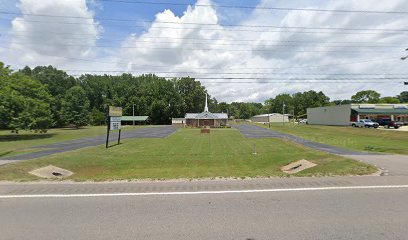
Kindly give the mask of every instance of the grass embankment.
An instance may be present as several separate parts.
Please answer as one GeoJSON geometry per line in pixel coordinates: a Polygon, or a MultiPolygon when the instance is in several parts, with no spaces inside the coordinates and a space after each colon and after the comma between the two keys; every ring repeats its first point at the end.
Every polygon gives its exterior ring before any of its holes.
{"type": "MultiPolygon", "coordinates": [[[[90,127],[84,127],[79,129],[71,128],[57,128],[48,130],[47,133],[36,133],[28,131],[19,131],[19,134],[11,133],[11,130],[0,130],[0,157],[11,156],[31,152],[39,151],[44,149],[32,148],[31,147],[71,140],[89,137],[98,136],[106,134],[106,126],[94,126],[90,127]]],[[[133,129],[133,126],[127,126],[123,129],[126,130],[133,129]]],[[[142,126],[135,126],[138,127],[144,127],[142,126]]]]}
{"type": "MultiPolygon", "coordinates": [[[[377,129],[359,128],[336,126],[304,125],[285,124],[285,127],[280,123],[271,124],[271,129],[274,130],[298,136],[310,140],[335,146],[356,150],[388,153],[401,154],[408,154],[408,132],[398,131],[385,131],[377,129]]],[[[268,128],[268,125],[260,125],[267,128],[268,128]]]]}
{"type": "Polygon", "coordinates": [[[356,175],[373,173],[377,170],[369,165],[326,153],[321,152],[279,139],[245,139],[236,129],[212,129],[210,134],[200,134],[199,129],[182,129],[165,139],[127,139],[121,145],[106,149],[102,146],[94,147],[55,155],[45,158],[27,161],[16,164],[12,164],[0,167],[0,180],[33,180],[38,179],[27,173],[31,170],[51,164],[75,172],[70,178],[77,181],[94,180],[98,181],[109,180],[144,179],[208,178],[215,177],[249,177],[288,176],[280,171],[281,167],[291,162],[302,159],[307,159],[319,165],[315,167],[304,171],[295,175],[297,176],[328,175],[346,175],[351,174],[356,175]],[[253,154],[255,145],[257,154],[253,154]]]}

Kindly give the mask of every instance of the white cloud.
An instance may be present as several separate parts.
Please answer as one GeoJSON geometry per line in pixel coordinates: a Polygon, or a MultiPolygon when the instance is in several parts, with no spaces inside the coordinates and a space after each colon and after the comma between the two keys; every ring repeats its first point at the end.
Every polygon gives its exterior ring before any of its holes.
{"type": "MultiPolygon", "coordinates": [[[[156,72],[163,71],[180,72],[189,71],[197,72],[190,76],[225,77],[266,77],[286,79],[296,77],[305,78],[324,77],[331,73],[378,73],[383,74],[404,72],[405,64],[399,60],[400,55],[391,48],[354,48],[350,45],[375,45],[379,43],[387,43],[392,46],[404,42],[405,33],[376,32],[372,34],[338,34],[345,32],[340,30],[328,31],[316,29],[288,29],[278,32],[274,29],[263,31],[227,31],[242,28],[223,26],[218,23],[220,17],[214,8],[189,7],[182,17],[177,17],[169,9],[157,14],[155,21],[147,31],[139,36],[131,36],[123,43],[123,47],[137,47],[133,49],[126,49],[120,54],[120,58],[130,63],[130,70],[156,72]],[[211,23],[215,26],[185,24],[172,26],[184,29],[154,28],[170,25],[158,22],[197,23],[211,23]],[[253,72],[248,75],[214,75],[215,72],[253,72]],[[243,39],[258,39],[245,45],[215,45],[218,44],[233,44],[246,43],[235,41],[243,39]],[[137,67],[147,65],[165,65],[165,68],[137,67]],[[298,31],[321,32],[329,32],[322,34],[303,34],[298,31]],[[286,75],[278,75],[264,74],[268,72],[286,72],[286,75]],[[320,76],[300,75],[303,73],[318,73],[320,76]],[[211,39],[213,41],[198,41],[190,38],[211,39]],[[210,49],[192,52],[191,48],[210,49]],[[285,44],[294,46],[283,47],[273,46],[285,44]],[[253,51],[236,51],[240,49],[253,49],[253,51]],[[300,43],[291,41],[303,41],[311,43],[300,43]],[[173,41],[173,43],[163,43],[163,41],[173,41]],[[310,67],[306,66],[327,66],[325,67],[310,67]],[[162,37],[175,38],[170,40],[162,37]],[[218,30],[203,30],[209,28],[218,30]],[[394,61],[388,60],[395,57],[394,61]],[[340,42],[352,42],[346,44],[340,42]]],[[[296,11],[280,12],[273,14],[269,11],[255,9],[250,17],[238,23],[246,25],[273,25],[291,27],[364,28],[408,29],[408,22],[404,17],[396,17],[392,14],[372,14],[296,11]]],[[[221,101],[263,101],[280,93],[312,90],[323,91],[333,98],[347,98],[357,91],[365,89],[374,89],[386,95],[394,95],[401,91],[401,84],[372,84],[294,83],[249,84],[237,83],[222,84],[203,79],[210,93],[221,101]]],[[[404,0],[379,1],[332,1],[325,4],[300,6],[304,8],[347,9],[366,9],[384,11],[401,11],[408,10],[408,4],[404,0]]],[[[259,6],[271,6],[270,1],[264,0],[259,6]]],[[[198,4],[211,4],[210,0],[199,0],[198,4]]],[[[220,80],[218,81],[241,81],[239,80],[220,80]]]]}
{"type": "MultiPolygon", "coordinates": [[[[393,82],[337,84],[331,83],[296,83],[292,80],[285,83],[272,83],[264,84],[255,79],[229,80],[225,77],[244,77],[248,78],[265,77],[286,80],[296,78],[322,78],[340,73],[376,73],[384,75],[373,77],[381,77],[394,73],[404,73],[408,63],[398,59],[405,53],[406,32],[394,32],[380,31],[367,34],[343,34],[352,31],[313,29],[293,29],[292,27],[345,28],[357,28],[408,29],[407,15],[393,14],[374,14],[296,11],[276,11],[255,9],[248,15],[233,13],[225,15],[225,9],[218,13],[215,8],[189,6],[181,16],[177,16],[170,10],[165,10],[156,14],[155,19],[142,34],[133,34],[124,39],[119,50],[113,49],[95,52],[95,43],[103,28],[93,19],[94,15],[88,8],[85,0],[21,0],[19,7],[23,13],[82,16],[90,19],[55,19],[55,22],[66,21],[86,23],[81,25],[75,24],[41,23],[32,21],[51,20],[46,18],[25,16],[13,19],[11,32],[17,36],[12,39],[12,48],[17,50],[0,53],[13,63],[36,65],[47,64],[83,69],[103,70],[112,68],[141,73],[151,72],[163,76],[220,77],[213,80],[209,79],[201,80],[212,95],[220,101],[263,101],[278,94],[312,90],[322,91],[333,99],[348,98],[357,91],[367,89],[374,89],[385,95],[395,95],[404,90],[402,84],[393,82]],[[269,25],[290,27],[281,31],[275,28],[249,28],[253,31],[241,31],[242,27],[220,25],[220,21],[229,23],[247,25],[269,25]],[[86,34],[89,38],[76,39],[72,36],[66,38],[62,35],[55,35],[50,32],[67,32],[67,36],[86,34]],[[352,47],[357,46],[387,45],[398,46],[402,48],[352,47]],[[88,58],[90,62],[76,61],[75,58],[88,58]],[[303,34],[301,31],[326,33],[303,34]],[[53,55],[63,56],[67,58],[49,57],[53,55]],[[61,47],[61,45],[75,45],[71,47],[61,47]],[[105,61],[113,64],[98,64],[105,61]],[[253,81],[256,83],[236,83],[253,81]],[[162,22],[176,22],[171,24],[162,22]],[[150,66],[164,66],[159,68],[150,66]],[[219,83],[220,81],[233,83],[219,83]],[[197,25],[188,23],[201,23],[197,25]],[[250,39],[254,41],[241,41],[250,39]]],[[[393,0],[383,1],[371,0],[359,1],[355,0],[325,1],[308,0],[292,2],[281,0],[263,0],[258,6],[283,6],[303,8],[332,9],[365,9],[383,11],[408,11],[408,2],[404,0],[393,0]]],[[[198,0],[198,4],[214,4],[209,0],[198,0]]]]}
{"type": "Polygon", "coordinates": [[[97,22],[93,19],[94,15],[88,8],[86,4],[86,0],[60,0],[56,1],[52,0],[21,0],[17,5],[23,15],[12,20],[10,34],[12,36],[8,51],[9,61],[35,66],[45,64],[52,64],[59,65],[76,62],[78,58],[85,58],[93,56],[92,46],[94,46],[102,29],[97,22]],[[64,18],[41,16],[42,15],[67,16],[76,16],[79,18],[64,18]]]}

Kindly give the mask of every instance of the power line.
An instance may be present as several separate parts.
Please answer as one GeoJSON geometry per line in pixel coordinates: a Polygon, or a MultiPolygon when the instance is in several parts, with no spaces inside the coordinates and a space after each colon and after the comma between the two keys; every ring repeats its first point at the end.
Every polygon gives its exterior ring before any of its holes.
{"type": "MultiPolygon", "coordinates": [[[[155,71],[154,73],[184,74],[194,74],[217,75],[240,75],[257,74],[264,75],[268,74],[273,75],[325,75],[342,76],[340,75],[349,76],[380,76],[384,75],[391,76],[408,76],[408,73],[301,73],[279,72],[210,72],[206,73],[206,72],[182,71],[155,71]]],[[[81,72],[104,73],[123,73],[136,74],[141,73],[137,71],[117,70],[96,70],[74,69],[57,69],[59,70],[69,72],[81,72]]]]}
{"type": "MultiPolygon", "coordinates": [[[[82,72],[82,74],[109,73],[134,74],[132,75],[141,74],[192,74],[215,75],[248,75],[252,74],[257,75],[296,75],[317,76],[321,75],[328,76],[407,76],[408,73],[324,73],[294,72],[296,73],[290,72],[212,72],[207,72],[185,71],[154,71],[142,70],[138,71],[136,70],[132,71],[126,70],[103,70],[81,69],[70,69],[58,68],[58,70],[66,72],[82,72]]],[[[241,71],[250,69],[252,68],[244,68],[242,69],[236,69],[241,71]]],[[[81,74],[71,74],[71,76],[81,76],[81,74]]],[[[19,66],[20,69],[24,68],[24,66],[19,66]]]]}
{"type": "MultiPolygon", "coordinates": [[[[364,78],[293,78],[287,79],[285,80],[291,81],[297,81],[295,80],[304,81],[324,81],[343,80],[347,81],[364,80],[407,80],[408,78],[408,77],[372,77],[368,78],[366,77],[364,78]]],[[[262,77],[192,77],[196,79],[209,80],[215,80],[219,79],[226,80],[283,80],[285,79],[280,78],[262,77]]],[[[175,78],[177,77],[172,76],[168,78],[175,78]]]]}
{"type": "MultiPolygon", "coordinates": [[[[317,27],[295,26],[287,26],[265,25],[257,25],[235,24],[228,24],[208,23],[186,22],[158,21],[154,21],[130,19],[103,18],[93,17],[72,16],[64,15],[33,14],[31,13],[18,13],[12,12],[0,11],[0,13],[5,14],[11,15],[34,16],[40,17],[61,18],[85,19],[94,20],[103,20],[116,21],[152,23],[164,24],[187,25],[210,26],[236,27],[255,28],[267,28],[290,29],[301,29],[324,30],[334,30],[357,31],[384,31],[407,32],[408,29],[400,29],[378,28],[353,28],[331,27],[317,27]]],[[[54,22],[54,21],[49,23],[80,24],[93,25],[99,25],[96,23],[87,23],[79,22],[75,23],[71,22],[54,22]]],[[[22,19],[20,20],[29,22],[33,20],[22,19]]],[[[39,22],[50,22],[46,21],[34,21],[39,22]]],[[[143,24],[141,27],[145,27],[143,24]]]]}
{"type": "MultiPolygon", "coordinates": [[[[337,28],[309,27],[299,26],[295,27],[285,26],[264,26],[264,28],[269,28],[278,29],[280,30],[262,29],[250,29],[210,28],[199,28],[199,30],[206,31],[216,31],[239,32],[283,32],[315,34],[325,34],[329,33],[334,34],[377,34],[383,32],[393,33],[402,32],[408,32],[408,29],[382,29],[360,28],[337,28]],[[326,30],[324,31],[312,31],[314,32],[306,31],[293,31],[296,30],[326,30]],[[372,31],[370,32],[343,32],[344,31],[372,31]],[[342,32],[336,32],[341,30],[342,32]]],[[[99,23],[92,23],[64,22],[48,21],[32,20],[20,19],[16,19],[13,21],[30,22],[52,24],[78,25],[86,25],[99,26],[99,23]]],[[[185,27],[159,26],[149,26],[149,28],[154,29],[164,29],[187,30],[197,30],[197,28],[185,27]]],[[[136,28],[146,28],[146,25],[128,25],[136,28]]],[[[124,25],[112,24],[105,24],[103,25],[118,26],[122,26],[124,25]]],[[[10,21],[10,19],[1,18],[0,20],[5,20],[10,21]]],[[[222,24],[218,26],[223,27],[222,24]]]]}
{"type": "MultiPolygon", "coordinates": [[[[320,41],[303,41],[289,40],[285,40],[277,41],[279,40],[257,39],[239,39],[217,38],[211,38],[211,39],[191,37],[167,37],[157,36],[151,37],[147,36],[143,36],[142,39],[182,39],[206,41],[215,41],[222,40],[236,42],[252,42],[256,41],[279,42],[293,42],[316,43],[323,43],[320,41]]],[[[15,32],[24,32],[29,34],[19,34],[22,36],[27,36],[34,37],[32,34],[50,34],[57,35],[80,36],[87,36],[89,35],[93,37],[89,38],[78,38],[79,39],[96,39],[94,38],[100,39],[94,34],[87,34],[67,33],[63,32],[41,31],[12,31],[15,32]]],[[[366,44],[364,43],[371,44],[375,43],[378,44],[392,44],[392,43],[378,42],[369,42],[353,41],[349,42],[339,41],[331,41],[329,42],[323,42],[324,43],[347,44],[351,43],[352,44],[361,43],[366,44]]],[[[123,38],[109,38],[114,40],[117,39],[123,42],[123,38]]],[[[10,34],[6,33],[1,35],[20,35],[15,33],[10,34]]],[[[108,36],[116,36],[115,34],[111,34],[108,36]]],[[[35,37],[45,37],[40,35],[35,37]]],[[[394,43],[395,44],[401,44],[399,43],[394,43]]],[[[108,40],[108,38],[103,39],[108,40]]],[[[74,39],[78,39],[76,38],[71,38],[74,39]]],[[[68,38],[66,39],[72,39],[68,38]]]]}
{"type": "MultiPolygon", "coordinates": [[[[244,67],[247,69],[295,69],[312,68],[316,68],[332,66],[347,65],[354,64],[358,64],[372,62],[396,61],[400,62],[399,58],[397,61],[395,57],[390,58],[384,58],[365,60],[349,62],[341,62],[337,63],[320,65],[312,66],[302,66],[280,67],[244,67]]],[[[112,62],[101,61],[90,59],[77,58],[71,57],[61,56],[45,54],[39,54],[43,56],[61,58],[71,60],[75,60],[89,62],[108,64],[121,64],[126,65],[131,67],[136,66],[142,68],[169,68],[169,65],[138,65],[129,61],[122,61],[112,62]]],[[[178,68],[201,69],[211,69],[209,70],[218,69],[222,68],[216,67],[204,67],[176,66],[172,68],[178,68]]],[[[8,50],[15,50],[23,52],[23,50],[4,47],[0,47],[0,48],[8,50]]],[[[231,68],[223,67],[222,69],[241,69],[243,68],[231,68]]]]}
{"type": "MultiPolygon", "coordinates": [[[[390,83],[401,83],[403,82],[398,80],[405,80],[408,78],[346,78],[342,79],[336,78],[301,78],[295,79],[273,78],[235,78],[215,77],[211,78],[205,77],[177,76],[157,76],[156,74],[157,78],[170,80],[173,79],[190,78],[196,80],[212,80],[210,81],[199,81],[202,83],[214,84],[225,83],[238,83],[236,84],[245,83],[249,84],[268,83],[390,83]],[[231,81],[232,80],[261,80],[259,81],[231,81]],[[230,81],[225,81],[229,79],[230,81]],[[386,82],[384,80],[389,80],[386,82]],[[376,81],[381,80],[383,81],[376,81]]],[[[86,77],[87,75],[98,76],[106,76],[104,75],[82,74],[74,74],[72,75],[68,74],[68,76],[77,77],[86,77]]],[[[60,74],[53,74],[45,73],[47,74],[41,73],[42,76],[57,76],[60,74]]],[[[119,77],[122,75],[105,75],[111,77],[119,77]]],[[[149,75],[147,74],[141,74],[134,77],[139,77],[143,75],[149,75]]]]}
{"type": "MultiPolygon", "coordinates": [[[[187,76],[175,76],[177,75],[169,76],[159,76],[154,73],[141,73],[137,75],[139,76],[146,75],[154,75],[159,78],[166,79],[172,79],[189,78],[197,80],[213,80],[209,83],[215,83],[221,80],[222,81],[230,80],[231,83],[237,82],[231,80],[258,80],[271,82],[280,81],[288,81],[292,82],[301,81],[312,81],[331,82],[335,81],[342,82],[362,82],[380,80],[390,80],[388,81],[397,80],[407,80],[408,77],[352,77],[354,78],[346,77],[319,77],[311,78],[299,77],[295,78],[269,77],[226,77],[222,76],[216,77],[187,76]]],[[[82,74],[66,74],[69,76],[73,76],[77,77],[90,75],[95,76],[105,76],[118,77],[122,75],[100,75],[85,73],[82,74]]],[[[44,76],[59,76],[59,73],[40,73],[40,75],[44,76]]],[[[250,83],[257,83],[260,81],[250,81],[250,83]]],[[[136,74],[132,73],[125,73],[133,75],[137,76],[136,74]]],[[[64,70],[58,69],[56,69],[62,71],[64,70]]]]}
{"type": "MultiPolygon", "coordinates": [[[[278,7],[254,6],[232,5],[222,5],[200,4],[196,4],[193,6],[200,7],[205,7],[226,8],[249,9],[271,10],[284,11],[301,11],[322,12],[326,12],[349,13],[353,13],[374,14],[408,14],[408,11],[384,11],[362,10],[340,9],[327,9],[305,8],[300,8],[278,7]]],[[[154,2],[140,1],[118,0],[99,0],[105,2],[122,3],[135,4],[158,5],[181,6],[188,6],[191,5],[186,3],[162,2],[154,2]]]]}
{"type": "MultiPolygon", "coordinates": [[[[140,46],[108,46],[92,45],[70,44],[50,43],[50,45],[59,46],[81,47],[98,48],[102,48],[125,49],[142,49],[165,50],[173,50],[204,51],[215,51],[219,50],[225,52],[266,52],[303,53],[334,53],[338,52],[345,53],[350,53],[354,54],[364,52],[374,52],[371,50],[352,50],[348,51],[344,50],[289,50],[264,49],[236,49],[214,48],[184,48],[183,46],[175,47],[162,47],[140,46]]],[[[33,46],[44,45],[44,43],[31,43],[7,42],[10,43],[15,43],[20,45],[29,46],[33,46]]],[[[390,51],[379,51],[375,50],[374,53],[393,53],[390,51]]],[[[290,47],[294,47],[296,45],[290,45],[290,47]]],[[[349,46],[339,46],[347,48],[349,46]]],[[[264,47],[262,46],[258,46],[259,48],[264,47]]],[[[324,47],[329,47],[328,45],[324,47]]],[[[397,51],[394,52],[397,53],[397,51]]]]}
{"type": "MultiPolygon", "coordinates": [[[[357,82],[343,82],[345,81],[339,82],[330,82],[312,81],[303,81],[291,82],[275,81],[273,82],[269,81],[251,82],[244,82],[240,81],[240,82],[202,82],[200,83],[212,84],[210,83],[219,84],[262,84],[281,83],[292,84],[296,83],[311,84],[321,83],[328,84],[326,83],[333,84],[354,84],[369,83],[373,83],[386,84],[382,81],[375,81],[357,82]]],[[[402,82],[392,82],[395,83],[404,83],[402,82]]]]}
{"type": "MultiPolygon", "coordinates": [[[[256,44],[234,43],[214,43],[192,42],[184,42],[182,46],[191,45],[198,45],[207,44],[207,46],[235,46],[258,47],[310,47],[315,48],[315,45],[309,45],[303,46],[299,44],[264,44],[260,43],[256,44]]],[[[322,45],[317,47],[326,48],[399,48],[403,48],[400,44],[396,45],[359,45],[361,46],[355,45],[325,45],[323,42],[322,45]]],[[[77,46],[91,47],[102,48],[139,48],[134,46],[120,46],[98,45],[74,45],[77,46]]],[[[153,45],[165,44],[169,44],[182,43],[180,42],[176,42],[160,41],[158,42],[133,40],[131,43],[147,43],[153,45]]],[[[70,39],[64,38],[64,40],[81,40],[79,39],[70,39]]],[[[43,37],[43,39],[49,40],[49,36],[48,38],[43,37]]],[[[303,43],[300,40],[299,43],[303,43]]],[[[43,41],[42,44],[46,44],[43,41]]],[[[30,36],[29,34],[25,36],[30,36]]],[[[17,41],[13,43],[18,43],[17,41]]],[[[93,40],[88,38],[86,39],[93,40]]]]}

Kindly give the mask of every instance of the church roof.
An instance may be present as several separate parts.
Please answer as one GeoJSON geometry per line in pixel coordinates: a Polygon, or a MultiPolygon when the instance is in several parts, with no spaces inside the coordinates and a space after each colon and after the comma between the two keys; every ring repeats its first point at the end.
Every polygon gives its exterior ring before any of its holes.
{"type": "Polygon", "coordinates": [[[201,113],[187,113],[185,116],[186,119],[228,119],[228,115],[225,113],[215,113],[207,112],[203,112],[201,113]]]}
{"type": "Polygon", "coordinates": [[[204,112],[200,113],[186,113],[185,118],[188,119],[228,119],[228,115],[225,113],[213,113],[209,112],[208,107],[207,96],[206,94],[206,99],[205,103],[204,112]]]}

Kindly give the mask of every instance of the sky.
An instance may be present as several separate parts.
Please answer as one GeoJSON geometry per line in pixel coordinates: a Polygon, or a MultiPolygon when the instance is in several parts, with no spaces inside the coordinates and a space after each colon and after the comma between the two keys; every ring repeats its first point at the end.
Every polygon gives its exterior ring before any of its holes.
{"type": "Polygon", "coordinates": [[[118,74],[129,72],[134,74],[153,73],[163,77],[195,77],[205,85],[210,95],[220,101],[231,101],[262,102],[278,94],[312,90],[322,91],[332,99],[348,99],[357,91],[373,89],[385,96],[394,96],[408,89],[402,82],[406,81],[408,61],[399,59],[408,54],[405,50],[408,46],[408,0],[351,0],[313,1],[257,0],[253,1],[235,0],[187,0],[179,1],[157,0],[0,0],[0,61],[16,70],[27,66],[52,65],[76,76],[84,73],[107,74],[118,74]],[[329,11],[311,11],[324,9],[329,11]]]}

